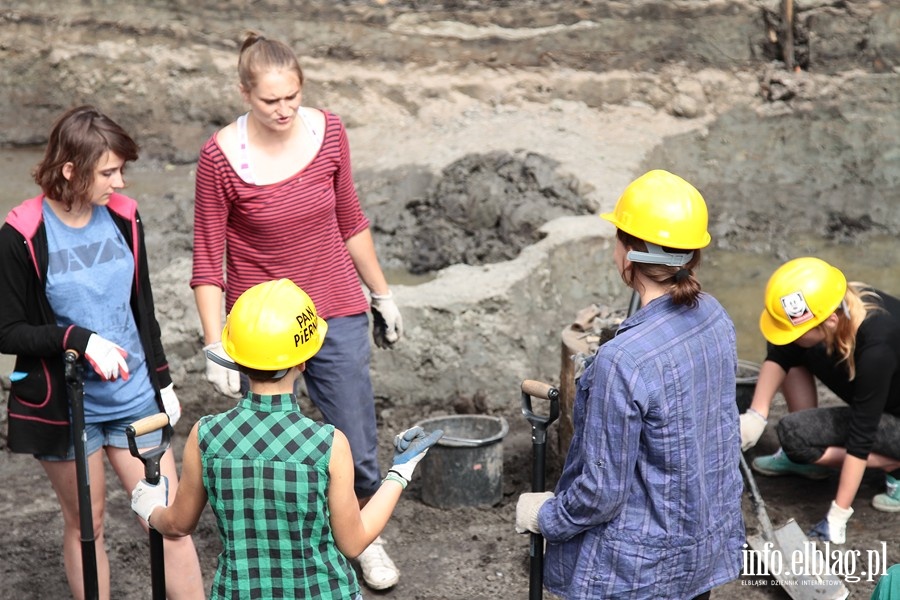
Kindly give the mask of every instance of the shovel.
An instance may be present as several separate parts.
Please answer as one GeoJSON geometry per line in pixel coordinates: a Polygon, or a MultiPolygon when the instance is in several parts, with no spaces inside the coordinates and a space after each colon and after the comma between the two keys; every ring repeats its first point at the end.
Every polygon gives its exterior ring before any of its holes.
{"type": "Polygon", "coordinates": [[[72,350],[67,350],[64,355],[65,365],[65,376],[71,407],[75,456],[80,526],[81,553],[84,594],[87,600],[96,600],[99,594],[95,539],[93,529],[90,482],[87,460],[84,407],[83,401],[84,393],[83,365],[78,362],[78,354],[72,350]]]}
{"type": "MultiPolygon", "coordinates": [[[[170,424],[167,413],[158,413],[139,420],[127,426],[125,430],[131,454],[142,461],[145,467],[145,479],[149,484],[156,485],[160,482],[160,459],[169,447],[174,430],[170,424]],[[159,446],[145,451],[141,453],[134,438],[155,431],[162,428],[162,439],[159,446]]],[[[166,600],[163,536],[160,532],[150,527],[149,537],[150,543],[152,595],[153,600],[166,600]]]]}
{"type": "MultiPolygon", "coordinates": [[[[754,477],[742,452],[740,458],[741,469],[747,481],[761,533],[748,537],[747,542],[758,558],[764,571],[752,575],[770,574],[791,598],[798,600],[843,600],[849,596],[849,591],[838,576],[827,571],[825,565],[830,559],[822,554],[793,519],[788,520],[783,526],[775,529],[769,517],[754,477]],[[796,556],[802,558],[801,562],[794,561],[796,556]]],[[[745,569],[754,562],[744,558],[745,569]]]]}
{"type": "MultiPolygon", "coordinates": [[[[545,456],[546,434],[547,427],[559,417],[559,390],[548,384],[532,380],[525,380],[521,385],[522,412],[532,426],[533,457],[532,470],[532,492],[544,492],[545,482],[545,456]],[[549,415],[538,415],[533,412],[531,397],[533,396],[550,401],[549,415]]],[[[543,596],[543,536],[533,532],[530,536],[530,563],[529,600],[540,600],[543,596]]]]}

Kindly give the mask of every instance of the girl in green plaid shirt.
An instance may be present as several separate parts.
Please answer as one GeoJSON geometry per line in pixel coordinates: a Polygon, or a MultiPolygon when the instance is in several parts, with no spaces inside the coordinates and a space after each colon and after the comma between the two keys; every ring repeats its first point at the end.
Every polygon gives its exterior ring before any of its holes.
{"type": "Polygon", "coordinates": [[[208,500],[215,514],[223,547],[212,587],[210,598],[255,599],[278,598],[359,599],[360,588],[349,560],[361,552],[381,533],[419,461],[442,434],[441,430],[426,434],[419,426],[395,436],[395,461],[377,492],[361,510],[355,496],[353,459],[346,436],[332,426],[302,416],[293,391],[294,380],[303,372],[305,362],[321,348],[328,327],[307,295],[291,281],[284,279],[262,283],[247,290],[235,303],[222,333],[224,355],[211,355],[211,359],[247,374],[251,390],[228,412],[203,417],[191,430],[184,450],[182,478],[176,500],[167,508],[167,480],[163,477],[155,487],[142,480],[132,493],[132,508],[154,528],[168,536],[187,536],[193,531],[208,500]]]}

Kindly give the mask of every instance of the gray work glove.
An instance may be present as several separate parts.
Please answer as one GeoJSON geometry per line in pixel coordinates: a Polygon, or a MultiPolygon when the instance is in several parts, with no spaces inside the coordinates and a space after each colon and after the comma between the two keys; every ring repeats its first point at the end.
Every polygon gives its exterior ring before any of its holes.
{"type": "Polygon", "coordinates": [[[521,494],[517,502],[516,511],[516,518],[515,529],[517,533],[534,533],[541,534],[538,521],[538,514],[540,509],[547,500],[554,497],[554,492],[532,492],[521,494]]]}
{"type": "Polygon", "coordinates": [[[392,346],[402,337],[403,331],[402,317],[390,291],[385,295],[371,294],[371,308],[373,319],[373,338],[376,345],[380,348],[388,348],[392,346]]]}
{"type": "Polygon", "coordinates": [[[231,398],[240,398],[240,376],[238,371],[223,366],[209,358],[207,351],[211,350],[216,354],[220,356],[227,355],[222,348],[222,343],[220,341],[208,345],[203,348],[203,353],[206,360],[206,379],[213,385],[217,392],[231,398]]]}
{"type": "Polygon", "coordinates": [[[388,474],[395,474],[408,484],[411,480],[414,469],[419,462],[426,454],[428,449],[436,443],[443,435],[443,430],[435,430],[427,434],[421,426],[415,426],[395,436],[394,444],[395,448],[393,463],[388,474]]]}
{"type": "Polygon", "coordinates": [[[163,475],[160,479],[159,483],[155,485],[150,484],[144,479],[140,480],[132,491],[131,500],[131,504],[132,510],[140,516],[144,521],[149,523],[150,514],[158,507],[166,507],[168,500],[168,481],[167,477],[163,475]]]}
{"type": "Polygon", "coordinates": [[[104,381],[115,380],[120,377],[124,380],[129,380],[129,370],[125,359],[127,352],[116,344],[92,332],[89,338],[84,354],[91,366],[104,381]]]}

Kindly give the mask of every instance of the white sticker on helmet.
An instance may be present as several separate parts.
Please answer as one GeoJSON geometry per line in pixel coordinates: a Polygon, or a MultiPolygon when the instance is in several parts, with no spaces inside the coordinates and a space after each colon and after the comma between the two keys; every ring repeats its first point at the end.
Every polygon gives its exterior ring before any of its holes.
{"type": "Polygon", "coordinates": [[[801,291],[797,291],[781,297],[781,303],[785,311],[786,315],[793,325],[797,326],[814,318],[814,315],[809,308],[805,299],[801,291]]]}

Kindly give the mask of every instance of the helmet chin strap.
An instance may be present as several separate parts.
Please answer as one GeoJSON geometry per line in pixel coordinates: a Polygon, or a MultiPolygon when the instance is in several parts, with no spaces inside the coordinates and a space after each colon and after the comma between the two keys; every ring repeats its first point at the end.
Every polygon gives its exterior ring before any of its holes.
{"type": "MultiPolygon", "coordinates": [[[[207,350],[206,353],[209,359],[218,364],[224,367],[232,370],[239,371],[240,367],[236,362],[218,354],[211,350],[207,350]]],[[[283,378],[288,373],[289,369],[281,369],[272,374],[271,379],[275,380],[283,378]]],[[[222,352],[224,353],[224,348],[222,352]]]]}
{"type": "Polygon", "coordinates": [[[668,252],[658,245],[649,242],[645,242],[648,251],[644,252],[633,250],[628,251],[626,255],[627,259],[633,262],[649,264],[654,264],[677,267],[681,267],[690,262],[694,255],[693,251],[674,253],[668,252]]]}

